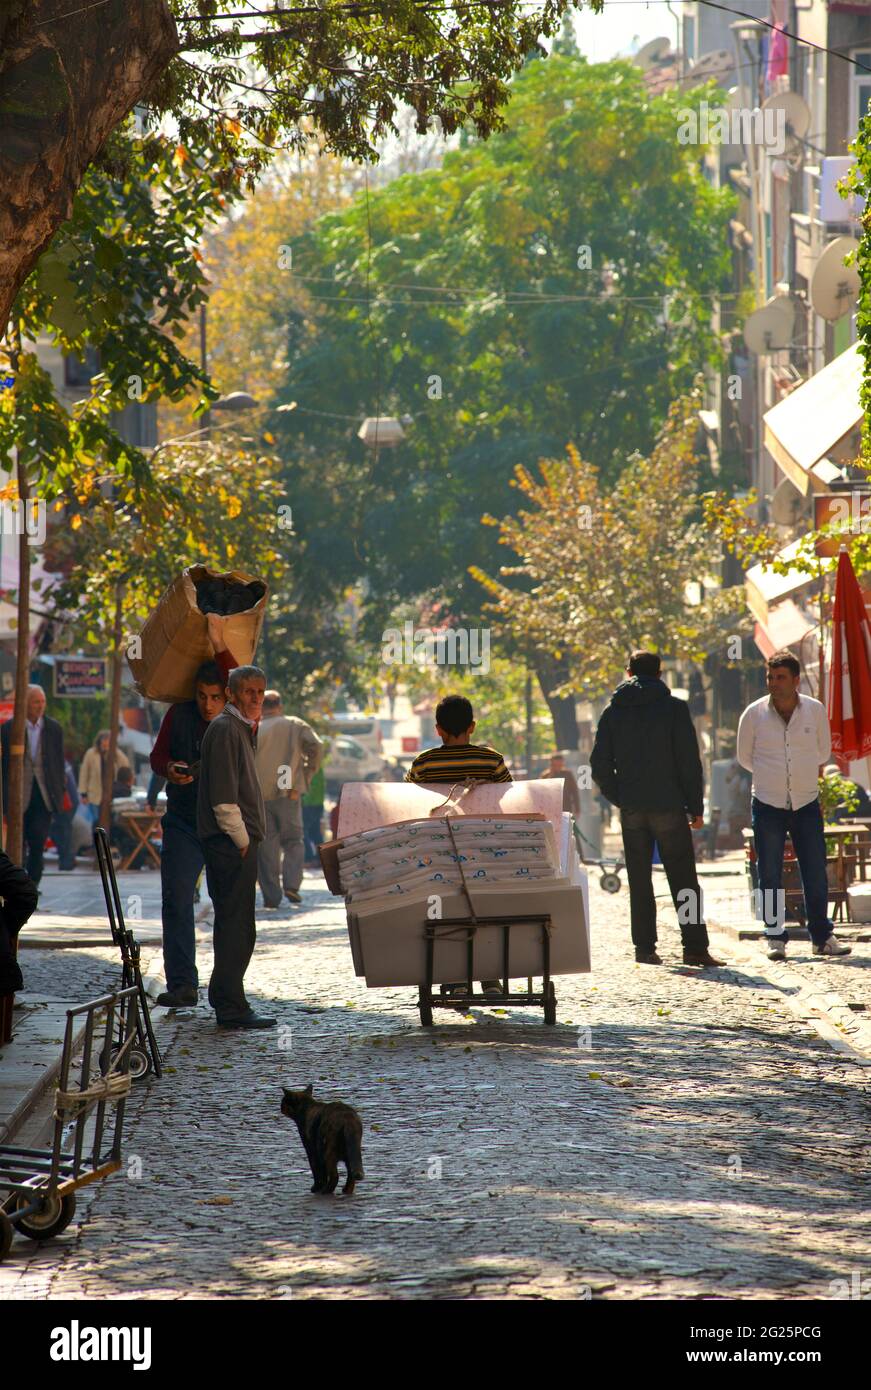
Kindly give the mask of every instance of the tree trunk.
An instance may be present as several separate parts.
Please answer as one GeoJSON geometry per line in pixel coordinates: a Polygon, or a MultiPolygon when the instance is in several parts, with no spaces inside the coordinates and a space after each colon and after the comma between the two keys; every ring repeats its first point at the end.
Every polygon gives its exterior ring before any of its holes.
{"type": "MultiPolygon", "coordinates": [[[[21,527],[18,539],[19,563],[17,612],[17,643],[14,709],[10,727],[6,814],[7,818],[6,852],[15,864],[21,865],[23,861],[23,779],[25,724],[30,660],[29,644],[30,630],[30,552],[27,519],[27,509],[29,502],[29,486],[25,468],[17,456],[16,461],[16,479],[18,491],[18,517],[21,527]]],[[[11,335],[12,343],[10,361],[16,382],[21,348],[20,335],[17,324],[11,335]]]]}
{"type": "Polygon", "coordinates": [[[86,170],[111,133],[161,76],[179,49],[178,31],[166,0],[107,0],[98,4],[71,5],[69,0],[10,0],[0,16],[0,323],[5,326],[17,291],[58,228],[71,214],[73,199],[86,170]]]}
{"type": "Polygon", "coordinates": [[[99,823],[109,834],[111,827],[111,807],[120,714],[123,627],[122,622],[122,587],[120,583],[116,587],[111,666],[110,729],[108,749],[102,763],[102,788],[99,823]]]}
{"type": "Polygon", "coordinates": [[[569,674],[568,667],[563,663],[539,657],[536,662],[536,672],[542,692],[550,711],[554,729],[555,747],[559,750],[577,750],[579,742],[579,735],[574,696],[553,696],[550,692],[565,681],[569,674]]]}

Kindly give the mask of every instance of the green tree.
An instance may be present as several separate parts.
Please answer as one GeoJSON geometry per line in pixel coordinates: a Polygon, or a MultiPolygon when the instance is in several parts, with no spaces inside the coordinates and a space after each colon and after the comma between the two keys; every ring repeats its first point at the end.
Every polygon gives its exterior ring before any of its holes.
{"type": "Polygon", "coordinates": [[[450,8],[417,0],[329,0],[325,3],[259,8],[224,0],[107,0],[70,9],[69,0],[8,0],[0,13],[0,323],[5,323],[17,290],[66,217],[83,175],[114,130],[137,103],[146,104],[155,119],[170,115],[186,148],[212,144],[218,132],[227,172],[241,166],[253,182],[280,142],[302,148],[314,128],[333,152],[354,159],[372,158],[377,140],[391,129],[402,104],[414,108],[421,131],[436,122],[449,134],[466,121],[482,136],[499,125],[511,77],[540,34],[554,34],[569,0],[541,0],[531,8],[519,0],[490,0],[450,8]]]}

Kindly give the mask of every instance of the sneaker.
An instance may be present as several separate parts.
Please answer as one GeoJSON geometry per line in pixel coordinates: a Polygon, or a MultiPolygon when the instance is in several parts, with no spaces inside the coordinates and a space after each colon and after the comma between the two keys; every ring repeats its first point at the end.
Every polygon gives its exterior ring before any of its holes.
{"type": "Polygon", "coordinates": [[[302,900],[300,893],[292,889],[288,889],[285,894],[286,898],[293,904],[301,904],[302,900]]]}
{"type": "Polygon", "coordinates": [[[485,996],[494,996],[503,997],[503,992],[502,983],[498,980],[481,981],[482,994],[485,996]]]}
{"type": "Polygon", "coordinates": [[[851,948],[839,942],[833,932],[822,945],[813,944],[813,956],[823,956],[842,957],[851,954],[851,948]]]}
{"type": "Polygon", "coordinates": [[[768,959],[773,960],[786,960],[786,949],[787,941],[779,939],[769,939],[768,959]]]}

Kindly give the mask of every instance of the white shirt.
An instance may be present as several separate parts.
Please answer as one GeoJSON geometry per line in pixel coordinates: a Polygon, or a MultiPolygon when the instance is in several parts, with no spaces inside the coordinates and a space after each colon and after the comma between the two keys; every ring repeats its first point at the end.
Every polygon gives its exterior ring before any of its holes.
{"type": "Polygon", "coordinates": [[[829,760],[831,752],[831,733],[825,708],[819,701],[802,694],[787,724],[776,710],[767,694],[749,705],[744,711],[739,722],[737,740],[737,758],[742,766],[753,773],[752,793],[759,801],[774,807],[798,810],[818,797],[819,766],[829,760]]]}
{"type": "Polygon", "coordinates": [[[26,725],[28,734],[31,759],[34,764],[36,761],[40,738],[44,722],[43,716],[41,716],[35,723],[26,718],[26,725]]]}

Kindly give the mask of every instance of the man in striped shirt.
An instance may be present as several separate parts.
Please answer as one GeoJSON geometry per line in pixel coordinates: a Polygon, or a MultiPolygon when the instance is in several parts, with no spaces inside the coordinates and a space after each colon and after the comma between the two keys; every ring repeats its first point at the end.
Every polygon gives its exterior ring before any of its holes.
{"type": "Polygon", "coordinates": [[[465,697],[451,695],[441,700],[436,709],[436,730],[442,740],[442,746],[426,750],[417,756],[406,775],[405,780],[414,783],[455,783],[470,779],[494,782],[511,782],[512,778],[501,755],[496,750],[470,742],[476,726],[472,705],[465,697]]]}
{"type": "MultiPolygon", "coordinates": [[[[467,698],[455,695],[442,698],[436,709],[436,729],[442,740],[442,746],[426,750],[415,759],[404,780],[415,783],[457,783],[470,779],[505,783],[513,780],[500,753],[492,749],[470,742],[476,726],[472,704],[467,698]]],[[[485,980],[481,982],[484,996],[502,997],[502,987],[499,980],[485,980]]],[[[441,985],[441,992],[447,996],[465,994],[466,982],[441,985]]]]}

